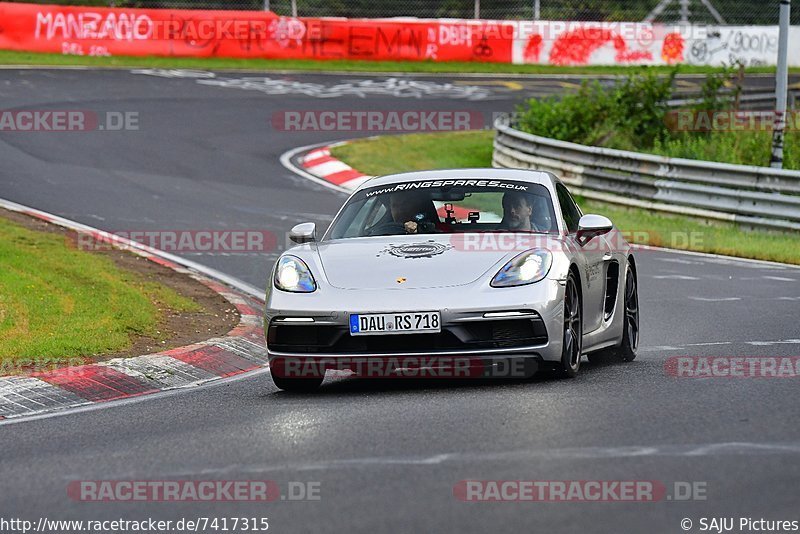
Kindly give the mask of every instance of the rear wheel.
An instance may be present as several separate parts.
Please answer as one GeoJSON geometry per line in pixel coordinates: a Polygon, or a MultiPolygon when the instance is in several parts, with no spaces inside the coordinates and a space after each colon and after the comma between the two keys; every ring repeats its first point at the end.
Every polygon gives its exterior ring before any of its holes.
{"type": "Polygon", "coordinates": [[[594,363],[600,363],[612,360],[628,362],[633,361],[637,355],[639,340],[639,316],[638,293],[638,283],[635,271],[629,264],[628,266],[625,279],[624,312],[622,339],[619,345],[603,351],[590,355],[588,360],[594,363]]]}
{"type": "Polygon", "coordinates": [[[629,264],[626,275],[625,308],[625,315],[622,344],[617,351],[618,356],[624,361],[628,362],[632,361],[636,358],[639,341],[639,316],[638,293],[638,283],[635,272],[629,264]]]}
{"type": "Polygon", "coordinates": [[[581,312],[582,308],[577,278],[571,270],[565,287],[563,341],[561,361],[557,364],[556,371],[559,376],[571,378],[577,376],[580,368],[582,349],[582,319],[581,312]]]}

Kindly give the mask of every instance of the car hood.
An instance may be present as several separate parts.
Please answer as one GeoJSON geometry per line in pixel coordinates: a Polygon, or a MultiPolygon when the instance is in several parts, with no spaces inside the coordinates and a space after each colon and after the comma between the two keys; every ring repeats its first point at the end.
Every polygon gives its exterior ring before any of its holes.
{"type": "Polygon", "coordinates": [[[332,286],[343,289],[406,289],[457,286],[470,284],[485,276],[493,276],[508,259],[519,252],[512,252],[492,250],[484,251],[465,250],[448,236],[430,237],[404,236],[352,238],[320,243],[318,247],[319,256],[327,279],[332,286]]]}

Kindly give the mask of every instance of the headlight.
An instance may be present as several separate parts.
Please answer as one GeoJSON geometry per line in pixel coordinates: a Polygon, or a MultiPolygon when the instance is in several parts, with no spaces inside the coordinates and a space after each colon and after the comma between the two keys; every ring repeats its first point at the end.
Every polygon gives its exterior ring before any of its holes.
{"type": "Polygon", "coordinates": [[[508,262],[495,276],[491,282],[491,287],[508,287],[525,285],[534,283],[540,281],[546,276],[550,269],[552,264],[552,255],[548,250],[540,249],[525,252],[517,256],[508,262]]]}
{"type": "Polygon", "coordinates": [[[316,284],[313,276],[310,270],[304,261],[297,257],[289,255],[281,258],[276,266],[274,280],[275,287],[284,291],[305,293],[312,292],[316,289],[316,284]]]}

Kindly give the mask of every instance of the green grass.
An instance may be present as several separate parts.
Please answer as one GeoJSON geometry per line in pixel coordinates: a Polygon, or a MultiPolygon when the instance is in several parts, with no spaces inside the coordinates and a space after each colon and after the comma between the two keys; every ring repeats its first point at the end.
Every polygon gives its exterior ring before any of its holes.
{"type": "Polygon", "coordinates": [[[122,351],[131,346],[133,336],[146,336],[163,340],[159,327],[166,310],[185,312],[199,311],[199,305],[161,284],[146,280],[138,274],[119,269],[109,257],[78,250],[62,234],[33,231],[0,217],[0,364],[4,375],[22,362],[35,364],[74,361],[79,358],[122,351]]]}
{"type": "Polygon", "coordinates": [[[371,175],[380,175],[398,172],[442,168],[486,167],[491,165],[492,149],[492,131],[470,131],[444,134],[420,134],[389,136],[354,142],[334,148],[332,153],[363,173],[371,175]]]}
{"type": "MultiPolygon", "coordinates": [[[[670,157],[696,159],[746,165],[769,166],[771,158],[772,138],[772,131],[756,131],[738,132],[716,131],[703,134],[684,133],[662,142],[657,141],[647,152],[670,157]]],[[[787,170],[800,170],[800,132],[788,130],[785,134],[783,168],[787,170]]]]}
{"type": "MultiPolygon", "coordinates": [[[[656,154],[671,157],[694,159],[744,165],[768,166],[771,159],[772,132],[753,128],[757,123],[732,131],[720,129],[701,132],[681,131],[679,115],[699,112],[698,117],[710,118],[709,113],[715,111],[730,112],[735,104],[721,93],[726,83],[731,83],[733,72],[708,76],[702,84],[703,101],[689,109],[679,110],[676,116],[667,103],[675,95],[671,78],[654,76],[646,72],[632,73],[611,89],[596,83],[583,83],[577,92],[540,99],[531,99],[519,108],[518,129],[532,134],[585,145],[656,154]]],[[[792,129],[790,121],[785,137],[784,169],[800,169],[800,134],[792,129]]]]}
{"type": "MultiPolygon", "coordinates": [[[[703,220],[688,217],[664,215],[642,209],[628,208],[577,198],[584,213],[599,213],[607,216],[635,243],[797,264],[800,264],[800,233],[789,234],[746,231],[728,223],[709,223],[703,220]]],[[[396,172],[443,168],[491,167],[493,131],[477,131],[441,134],[416,134],[360,140],[333,149],[332,154],[362,172],[372,175],[378,175],[396,172]]]]}
{"type": "MultiPolygon", "coordinates": [[[[227,58],[131,57],[127,56],[97,57],[10,51],[0,49],[0,65],[80,66],[111,67],[172,68],[225,70],[301,71],[384,72],[446,73],[468,73],[507,74],[612,75],[625,74],[644,67],[607,66],[589,67],[565,67],[542,65],[520,65],[468,62],[441,62],[318,60],[243,59],[227,58]]],[[[704,74],[718,71],[722,69],[687,65],[680,68],[681,74],[704,74]]],[[[645,68],[653,73],[668,74],[674,68],[657,66],[645,68]]],[[[771,67],[748,68],[748,73],[772,73],[775,69],[771,67]]],[[[791,72],[800,72],[799,68],[791,72]]]]}
{"type": "Polygon", "coordinates": [[[579,198],[578,202],[584,213],[598,213],[609,217],[626,235],[628,241],[634,243],[725,255],[795,264],[800,264],[800,233],[791,234],[748,231],[739,229],[734,225],[726,223],[710,223],[697,219],[669,215],[641,209],[627,208],[579,198]]]}

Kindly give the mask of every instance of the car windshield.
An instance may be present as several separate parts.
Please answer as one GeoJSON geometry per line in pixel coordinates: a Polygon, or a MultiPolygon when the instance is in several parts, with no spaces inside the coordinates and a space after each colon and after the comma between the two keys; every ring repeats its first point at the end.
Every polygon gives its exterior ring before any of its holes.
{"type": "Polygon", "coordinates": [[[394,183],[360,191],[350,199],[332,225],[326,239],[393,235],[480,232],[506,232],[557,233],[558,229],[549,190],[542,185],[516,181],[481,179],[454,179],[394,183]]]}

